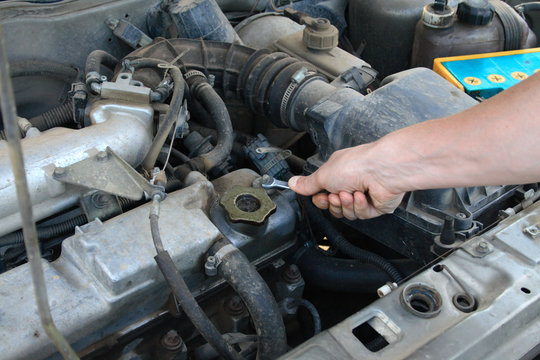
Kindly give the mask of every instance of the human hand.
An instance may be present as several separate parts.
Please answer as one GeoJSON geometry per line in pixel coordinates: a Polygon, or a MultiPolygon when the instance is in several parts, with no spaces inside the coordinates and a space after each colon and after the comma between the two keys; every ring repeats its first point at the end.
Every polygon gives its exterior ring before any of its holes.
{"type": "Polygon", "coordinates": [[[325,164],[310,176],[294,176],[288,182],[292,190],[302,195],[314,195],[312,201],[318,208],[328,210],[337,218],[345,217],[350,220],[371,218],[393,212],[401,202],[404,192],[389,183],[380,173],[384,173],[385,163],[378,152],[373,150],[374,144],[368,144],[336,151],[325,164]],[[325,189],[329,194],[319,192],[325,189]]]}

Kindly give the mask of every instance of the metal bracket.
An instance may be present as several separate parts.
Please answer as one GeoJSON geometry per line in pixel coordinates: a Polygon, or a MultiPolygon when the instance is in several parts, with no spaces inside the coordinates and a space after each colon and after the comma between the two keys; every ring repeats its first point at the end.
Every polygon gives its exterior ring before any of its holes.
{"type": "Polygon", "coordinates": [[[133,200],[140,200],[145,193],[151,196],[157,194],[164,198],[165,194],[163,187],[151,184],[140,174],[108,147],[104,151],[100,151],[95,155],[66,167],[65,168],[57,167],[54,171],[53,175],[55,180],[65,183],[81,186],[102,191],[127,198],[133,200]]]}
{"type": "Polygon", "coordinates": [[[476,238],[465,243],[463,245],[461,248],[468,253],[473,257],[478,258],[482,258],[494,251],[494,246],[484,239],[480,237],[481,238],[476,238]]]}
{"type": "Polygon", "coordinates": [[[122,72],[118,74],[115,82],[103,82],[101,85],[101,97],[105,99],[113,99],[148,104],[150,103],[150,97],[151,89],[144,86],[142,82],[138,81],[132,79],[132,74],[128,72],[122,72]]]}

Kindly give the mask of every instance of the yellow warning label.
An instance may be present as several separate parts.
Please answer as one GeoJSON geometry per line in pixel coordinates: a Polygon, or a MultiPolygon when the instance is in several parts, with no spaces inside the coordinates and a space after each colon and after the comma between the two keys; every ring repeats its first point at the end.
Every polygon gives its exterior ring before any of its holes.
{"type": "Polygon", "coordinates": [[[504,76],[496,74],[492,74],[487,76],[488,80],[495,83],[504,83],[506,80],[504,76]]]}
{"type": "Polygon", "coordinates": [[[464,81],[464,83],[471,85],[479,85],[483,82],[478,78],[474,77],[465,77],[463,81],[464,81]]]}
{"type": "Polygon", "coordinates": [[[511,73],[511,75],[514,79],[519,80],[523,80],[529,77],[528,76],[526,73],[518,71],[515,72],[511,73]]]}

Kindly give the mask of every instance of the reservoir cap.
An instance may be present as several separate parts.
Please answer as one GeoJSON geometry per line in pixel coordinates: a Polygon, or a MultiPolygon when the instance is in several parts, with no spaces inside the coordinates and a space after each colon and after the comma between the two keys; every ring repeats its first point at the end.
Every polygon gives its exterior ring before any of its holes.
{"type": "Polygon", "coordinates": [[[460,22],[471,25],[485,25],[489,23],[493,18],[494,12],[492,5],[486,0],[466,0],[459,4],[457,12],[458,18],[460,22]]]}

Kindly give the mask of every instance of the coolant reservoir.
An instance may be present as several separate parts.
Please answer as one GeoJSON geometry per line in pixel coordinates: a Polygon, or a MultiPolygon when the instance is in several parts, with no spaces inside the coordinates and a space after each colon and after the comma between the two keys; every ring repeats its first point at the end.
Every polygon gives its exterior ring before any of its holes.
{"type": "Polygon", "coordinates": [[[465,0],[455,9],[439,2],[424,6],[422,18],[416,25],[415,35],[411,59],[411,67],[417,67],[422,66],[432,68],[434,58],[512,50],[534,47],[536,43],[536,37],[527,25],[511,7],[499,0],[465,0]]]}

